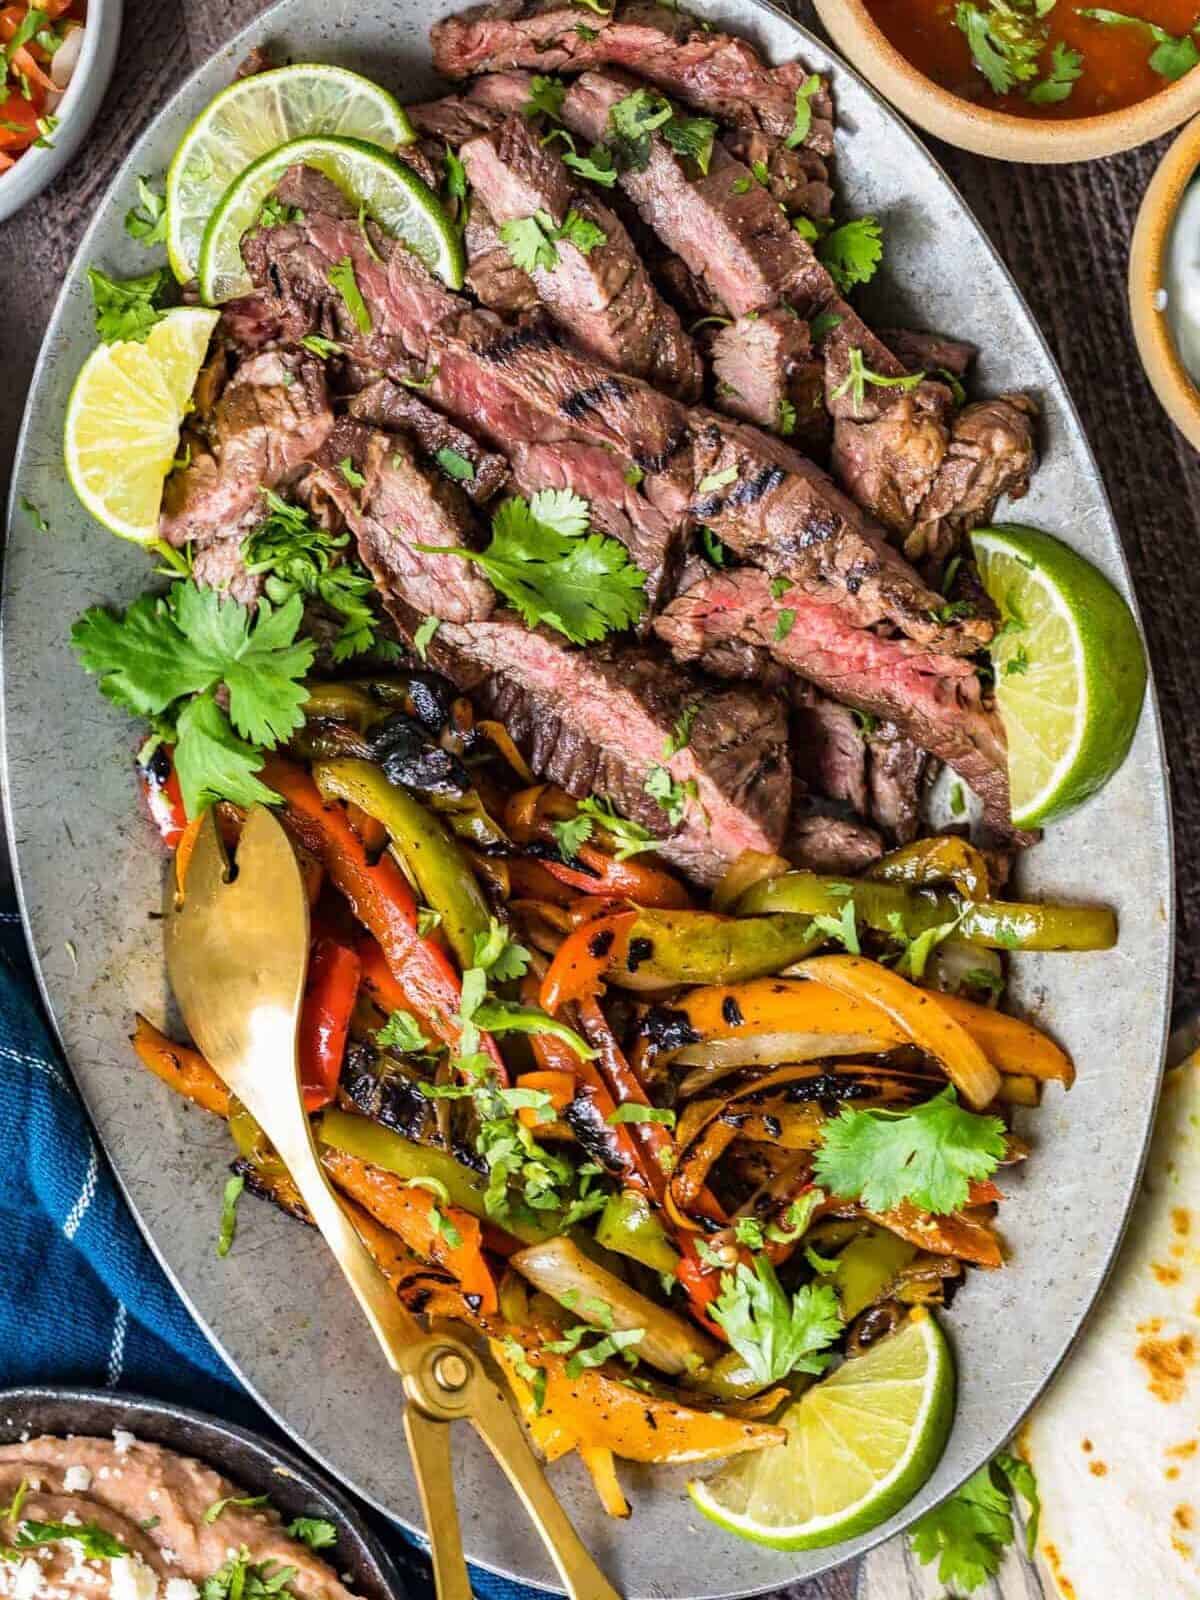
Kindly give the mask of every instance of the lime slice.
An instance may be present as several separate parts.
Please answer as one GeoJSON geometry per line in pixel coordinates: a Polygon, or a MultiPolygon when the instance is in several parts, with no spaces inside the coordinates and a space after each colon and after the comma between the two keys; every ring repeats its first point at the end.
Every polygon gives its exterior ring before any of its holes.
{"type": "Polygon", "coordinates": [[[735,1534],[779,1549],[809,1549],[835,1544],[865,1533],[900,1510],[930,1476],[944,1448],[953,1415],[955,1382],[950,1350],[933,1316],[918,1307],[903,1327],[808,1390],[781,1419],[789,1437],[782,1446],[740,1456],[708,1481],[693,1480],[687,1487],[701,1513],[735,1534]]]}
{"type": "Polygon", "coordinates": [[[64,458],[68,479],[85,508],[116,535],[144,544],[156,540],[163,484],[177,454],[180,428],[219,313],[201,308],[182,307],[170,311],[151,330],[144,343],[122,342],[99,346],[86,361],[76,381],[68,403],[64,433],[64,458]]]}
{"type": "Polygon", "coordinates": [[[334,182],[355,206],[365,206],[367,214],[389,233],[401,240],[453,289],[462,286],[464,263],[460,234],[429,186],[403,162],[378,148],[356,140],[322,137],[293,140],[261,157],[237,178],[226,192],[206,227],[200,254],[199,277],[202,296],[209,304],[220,304],[254,288],[242,262],[240,244],[243,234],[255,224],[265,199],[288,168],[299,163],[317,169],[334,182]]]}
{"type": "Polygon", "coordinates": [[[402,106],[386,91],[362,76],[341,68],[319,64],[297,64],[254,75],[230,85],[210,103],[189,128],[175,154],[166,180],[167,244],[170,266],[181,283],[195,277],[205,226],[228,186],[258,157],[299,136],[326,134],[357,138],[390,150],[416,138],[402,106]]]}
{"type": "Polygon", "coordinates": [[[971,537],[983,584],[1000,612],[1004,625],[992,647],[997,702],[1007,735],[1012,814],[1015,825],[1030,828],[1064,816],[1104,785],[1123,763],[1137,725],[1147,679],[1144,651],[1135,620],[1124,600],[1101,573],[1052,535],[1017,524],[976,530],[971,537]]]}

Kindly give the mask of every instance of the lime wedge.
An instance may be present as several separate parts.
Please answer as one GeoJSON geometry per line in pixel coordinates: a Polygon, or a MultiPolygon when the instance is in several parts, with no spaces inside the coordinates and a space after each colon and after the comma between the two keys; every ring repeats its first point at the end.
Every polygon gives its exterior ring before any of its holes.
{"type": "Polygon", "coordinates": [[[780,1446],[739,1457],[707,1481],[693,1480],[687,1488],[702,1514],[739,1536],[782,1549],[809,1549],[835,1544],[865,1533],[900,1510],[930,1476],[943,1451],[953,1415],[955,1382],[950,1350],[933,1316],[918,1307],[904,1326],[809,1389],[782,1417],[788,1440],[780,1446]]]}
{"type": "Polygon", "coordinates": [[[326,134],[357,138],[389,150],[413,142],[415,134],[400,104],[386,91],[362,76],[341,68],[319,64],[297,64],[253,75],[229,86],[212,101],[188,129],[171,163],[166,186],[168,255],[173,272],[182,283],[195,277],[205,226],[228,186],[258,157],[299,136],[326,134]]]}
{"type": "Polygon", "coordinates": [[[453,289],[462,286],[464,263],[460,234],[429,186],[403,162],[378,148],[356,140],[324,137],[293,140],[258,159],[231,184],[208,222],[200,252],[199,278],[202,296],[209,304],[220,304],[254,288],[242,262],[240,245],[243,234],[255,224],[265,200],[289,166],[301,164],[314,168],[333,181],[355,206],[364,206],[368,215],[393,236],[400,239],[453,289]]]}
{"type": "Polygon", "coordinates": [[[144,343],[124,342],[98,346],[82,367],[68,402],[64,433],[64,460],[69,481],[85,508],[116,535],[144,544],[156,540],[163,483],[177,455],[181,424],[219,312],[184,306],[170,311],[153,327],[144,343]]]}
{"type": "Polygon", "coordinates": [[[1101,788],[1123,763],[1137,725],[1147,679],[1145,656],[1137,626],[1125,601],[1099,571],[1053,536],[1018,524],[976,530],[971,537],[983,584],[1001,614],[1003,626],[992,647],[997,703],[1006,730],[1013,820],[1018,827],[1033,827],[1060,818],[1101,788]]]}

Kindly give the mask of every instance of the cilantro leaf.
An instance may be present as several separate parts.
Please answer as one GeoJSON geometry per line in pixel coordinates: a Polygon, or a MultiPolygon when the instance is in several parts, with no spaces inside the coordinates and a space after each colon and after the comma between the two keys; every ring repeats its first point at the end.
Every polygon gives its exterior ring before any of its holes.
{"type": "Polygon", "coordinates": [[[1045,43],[1045,29],[1003,3],[990,0],[987,14],[969,0],[960,0],[955,11],[955,24],[966,37],[975,66],[983,74],[994,94],[1003,95],[1037,76],[1037,62],[1045,43]]]}
{"type": "Polygon", "coordinates": [[[315,647],[311,640],[296,640],[303,609],[299,595],[294,595],[275,610],[268,601],[260,602],[256,618],[249,608],[221,598],[216,590],[202,589],[189,580],[173,587],[174,615],[178,628],[210,670],[210,684],[223,680],[229,692],[229,718],[238,733],[262,746],[273,747],[302,725],[306,690],[302,681],[312,663],[315,647]]]}
{"type": "Polygon", "coordinates": [[[773,633],[773,641],[782,642],[791,632],[796,620],[796,611],[792,608],[781,608],[777,614],[775,627],[773,633]]]}
{"type": "Polygon", "coordinates": [[[645,609],[644,574],[631,564],[623,544],[603,534],[578,532],[580,499],[566,491],[542,491],[529,501],[515,497],[504,500],[493,516],[491,542],[483,553],[456,547],[417,546],[418,550],[454,555],[477,563],[500,593],[514,605],[528,626],[548,625],[578,645],[598,640],[611,631],[624,629],[639,620],[645,609]]]}
{"type": "Polygon", "coordinates": [[[805,1285],[788,1299],[767,1256],[756,1256],[753,1271],[741,1262],[732,1273],[721,1274],[721,1293],[709,1310],[757,1381],[767,1386],[795,1372],[818,1374],[829,1364],[826,1350],[842,1333],[842,1323],[833,1286],[805,1285]]]}
{"type": "Polygon", "coordinates": [[[140,277],[124,280],[112,280],[98,268],[89,266],[87,274],[94,302],[96,333],[103,343],[124,341],[143,342],[151,329],[163,318],[164,313],[159,307],[169,281],[168,269],[161,268],[140,277]]]}
{"type": "Polygon", "coordinates": [[[447,476],[459,482],[467,482],[473,480],[476,474],[474,464],[468,458],[452,448],[442,447],[435,453],[435,459],[447,476]]]}
{"type": "Polygon", "coordinates": [[[124,219],[124,229],[129,236],[147,248],[164,241],[166,236],[166,213],[164,197],[155,192],[146,177],[140,176],[136,180],[138,203],[128,210],[124,219]]]}
{"type": "Polygon", "coordinates": [[[676,1115],[672,1110],[630,1101],[617,1106],[607,1116],[606,1120],[609,1125],[632,1124],[658,1124],[671,1128],[675,1127],[676,1115]]]}
{"type": "Polygon", "coordinates": [[[287,1536],[297,1539],[307,1545],[310,1550],[317,1551],[333,1547],[337,1542],[338,1534],[335,1525],[325,1519],[301,1516],[294,1519],[286,1528],[287,1536]]]}
{"type": "Polygon", "coordinates": [[[581,156],[573,150],[565,153],[562,158],[566,166],[584,178],[607,188],[612,188],[616,183],[618,176],[611,152],[601,143],[592,146],[587,156],[581,156]]]}
{"type": "Polygon", "coordinates": [[[478,1028],[497,1034],[518,1033],[529,1035],[549,1035],[569,1046],[580,1059],[590,1060],[597,1054],[576,1031],[536,1006],[522,1005],[489,997],[480,1002],[472,1018],[478,1028]]]}
{"type": "Polygon", "coordinates": [[[708,174],[717,124],[714,120],[704,117],[690,117],[675,113],[662,128],[662,137],[676,153],[694,161],[703,175],[708,174]]]}
{"type": "Polygon", "coordinates": [[[255,776],[263,764],[262,752],[235,735],[224,712],[209,692],[190,699],[180,712],[176,724],[177,734],[173,759],[187,815],[194,818],[216,800],[225,799],[244,806],[275,803],[279,797],[255,776]]]}
{"type": "Polygon", "coordinates": [[[950,1214],[967,1203],[971,1181],[991,1176],[1006,1151],[1005,1128],[999,1118],[972,1113],[959,1106],[954,1088],[949,1086],[932,1099],[907,1111],[844,1108],[825,1124],[823,1139],[814,1159],[814,1176],[832,1195],[860,1198],[868,1210],[885,1213],[908,1199],[927,1213],[950,1214]]]}
{"type": "Polygon", "coordinates": [[[224,1565],[203,1583],[201,1589],[202,1600],[268,1600],[272,1597],[292,1597],[292,1591],[287,1587],[297,1575],[297,1568],[268,1560],[258,1563],[252,1563],[248,1549],[243,1545],[235,1555],[231,1555],[224,1565]]]}
{"type": "Polygon", "coordinates": [[[269,601],[279,606],[295,595],[317,599],[342,618],[342,628],[332,643],[332,657],[337,664],[381,645],[379,620],[371,602],[376,594],[374,583],[356,559],[345,557],[349,534],[333,534],[317,526],[301,507],[289,505],[272,491],[263,491],[269,514],[243,545],[243,559],[249,573],[266,574],[265,591],[269,601]]]}
{"type": "Polygon", "coordinates": [[[652,766],[643,785],[643,791],[657,802],[672,826],[678,826],[683,820],[690,800],[698,799],[698,787],[694,778],[681,782],[674,779],[667,768],[661,765],[652,766]]]}
{"type": "Polygon", "coordinates": [[[531,958],[528,950],[512,939],[510,932],[496,917],[491,916],[487,933],[477,933],[474,939],[473,964],[483,969],[496,982],[509,981],[523,976],[529,968],[531,958]]]}
{"type": "Polygon", "coordinates": [[[920,385],[926,375],[922,372],[892,377],[879,374],[866,367],[861,348],[853,347],[849,353],[849,370],[847,376],[831,393],[830,400],[837,400],[850,393],[855,416],[861,412],[867,386],[885,389],[892,388],[909,391],[920,385]]]}
{"type": "Polygon", "coordinates": [[[1125,26],[1145,30],[1155,45],[1149,59],[1150,69],[1173,82],[1187,74],[1200,60],[1200,52],[1190,34],[1175,36],[1161,26],[1134,15],[1102,7],[1080,7],[1078,15],[1108,26],[1125,26]]]}
{"type": "Polygon", "coordinates": [[[325,359],[332,355],[341,354],[344,348],[339,342],[314,334],[303,336],[299,342],[308,351],[320,359],[325,359]]]}
{"type": "Polygon", "coordinates": [[[113,1559],[130,1554],[128,1547],[108,1531],[93,1521],[75,1523],[22,1519],[18,1525],[10,1548],[19,1551],[70,1540],[79,1544],[85,1559],[113,1559]]]}
{"type": "Polygon", "coordinates": [[[662,752],[662,760],[668,760],[689,744],[692,728],[699,711],[699,702],[693,702],[685,707],[670,733],[664,741],[662,752]]]}
{"type": "Polygon", "coordinates": [[[657,841],[644,826],[618,814],[607,800],[590,795],[579,802],[578,810],[580,815],[589,818],[609,835],[611,845],[615,846],[613,852],[615,860],[624,861],[640,853],[655,848],[657,841]]]}
{"type": "Polygon", "coordinates": [[[590,817],[584,814],[577,814],[575,817],[551,823],[551,831],[560,852],[565,861],[572,862],[578,855],[580,846],[588,841],[593,831],[593,823],[590,817]]]}
{"type": "Polygon", "coordinates": [[[443,157],[444,171],[444,187],[447,197],[454,201],[465,201],[467,194],[467,180],[465,166],[456,153],[447,145],[444,149],[443,157]]]}
{"type": "Polygon", "coordinates": [[[393,1049],[402,1054],[416,1054],[428,1049],[430,1041],[422,1032],[416,1018],[406,1010],[396,1009],[391,1012],[384,1026],[374,1033],[375,1043],[383,1050],[393,1049]]]}
{"type": "Polygon", "coordinates": [[[977,1472],[953,1496],[918,1520],[908,1535],[914,1554],[925,1564],[936,1562],[939,1582],[968,1593],[982,1586],[999,1571],[1004,1552],[1014,1539],[1012,1492],[1019,1492],[1030,1506],[1026,1543],[1031,1556],[1036,1545],[1039,1505],[1038,1491],[1032,1470],[1024,1463],[1003,1452],[977,1472]]]}
{"type": "Polygon", "coordinates": [[[332,287],[337,290],[360,333],[367,336],[372,332],[373,324],[372,317],[360,291],[351,257],[346,256],[328,271],[328,280],[332,287]]]}
{"type": "Polygon", "coordinates": [[[554,237],[573,244],[584,256],[588,256],[596,248],[607,241],[607,235],[598,225],[571,208],[567,213],[563,223],[555,232],[554,237]]]}
{"type": "Polygon", "coordinates": [[[635,171],[643,171],[648,164],[651,148],[651,134],[669,123],[674,113],[671,103],[655,89],[639,88],[610,107],[609,124],[614,146],[623,166],[635,171]]]}
{"type": "Polygon", "coordinates": [[[702,526],[699,530],[699,537],[702,550],[704,555],[711,564],[719,568],[726,566],[727,556],[726,549],[722,541],[706,526],[702,526]]]}
{"type": "Polygon", "coordinates": [[[823,87],[819,75],[813,74],[808,77],[797,88],[795,96],[795,106],[793,126],[785,141],[787,148],[794,149],[804,145],[811,131],[812,121],[812,98],[823,87]]]}
{"type": "Polygon", "coordinates": [[[266,229],[289,224],[304,219],[304,213],[301,208],[282,202],[275,194],[270,194],[263,202],[257,218],[257,226],[266,229]]]}
{"type": "Polygon", "coordinates": [[[362,489],[365,485],[366,480],[362,473],[357,470],[350,456],[346,456],[338,462],[338,471],[347,485],[353,489],[362,489]]]}
{"type": "Polygon", "coordinates": [[[1032,104],[1056,104],[1066,100],[1072,92],[1075,82],[1083,75],[1083,55],[1060,41],[1053,46],[1050,73],[1029,89],[1027,97],[1032,104]]]}
{"type": "Polygon", "coordinates": [[[566,85],[551,76],[535,75],[530,80],[529,97],[522,108],[524,115],[529,118],[541,114],[556,122],[561,122],[561,113],[566,91],[566,85]]]}
{"type": "Polygon", "coordinates": [[[203,1514],[202,1521],[205,1525],[211,1525],[216,1522],[228,1506],[251,1508],[265,1506],[270,1503],[268,1494],[241,1497],[231,1496],[219,1499],[211,1504],[203,1514]]]}
{"type": "Polygon", "coordinates": [[[427,658],[427,648],[441,625],[441,620],[435,616],[431,615],[425,617],[413,635],[413,647],[420,659],[424,662],[427,658]]]}
{"type": "Polygon", "coordinates": [[[532,273],[539,268],[552,271],[558,262],[558,254],[553,242],[555,225],[548,212],[541,211],[528,217],[508,220],[500,226],[500,236],[515,266],[524,272],[532,273]]]}
{"type": "MultiPolygon", "coordinates": [[[[225,1258],[229,1253],[235,1237],[237,1221],[237,1206],[245,1186],[245,1179],[239,1174],[228,1179],[223,1189],[219,1234],[216,1250],[218,1257],[225,1258]]],[[[217,1502],[218,1515],[226,1502],[217,1502]]]]}
{"type": "Polygon", "coordinates": [[[821,242],[817,253],[842,293],[846,293],[855,286],[869,282],[875,275],[883,256],[882,228],[876,218],[867,216],[846,223],[832,230],[821,242]]]}

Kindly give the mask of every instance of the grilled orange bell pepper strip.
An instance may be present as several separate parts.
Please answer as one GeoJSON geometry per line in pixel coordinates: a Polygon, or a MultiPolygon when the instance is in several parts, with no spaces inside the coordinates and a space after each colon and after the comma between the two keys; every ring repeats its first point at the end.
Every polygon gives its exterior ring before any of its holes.
{"type": "MultiPolygon", "coordinates": [[[[261,773],[262,781],[283,796],[282,821],[290,834],[321,862],[331,883],[344,895],[357,919],[376,938],[394,978],[411,998],[418,1013],[445,1042],[456,1047],[462,1031],[457,1016],[461,1002],[461,986],[448,955],[418,933],[416,900],[398,864],[387,853],[372,865],[342,806],[325,802],[305,770],[277,756],[269,756],[261,773]]],[[[498,1070],[504,1071],[498,1050],[489,1035],[481,1035],[481,1048],[488,1050],[498,1070]]]]}
{"type": "Polygon", "coordinates": [[[603,977],[612,964],[614,948],[621,943],[638,918],[635,911],[623,911],[595,918],[580,925],[560,946],[543,979],[540,994],[540,1004],[553,1015],[564,1003],[594,999],[603,987],[603,977]]]}
{"type": "MultiPolygon", "coordinates": [[[[598,1053],[599,1069],[617,1105],[634,1104],[650,1108],[652,1103],[643,1085],[631,1069],[594,996],[578,1001],[580,1026],[589,1043],[598,1053]]],[[[660,1205],[665,1193],[667,1177],[674,1165],[675,1145],[672,1135],[661,1122],[645,1121],[629,1124],[639,1153],[639,1166],[654,1197],[660,1205]]]]}
{"type": "Polygon", "coordinates": [[[351,1017],[357,1000],[362,965],[355,951],[323,934],[313,942],[301,1011],[299,1034],[300,1078],[306,1110],[314,1112],[334,1100],[343,1062],[351,1017]]]}
{"type": "Polygon", "coordinates": [[[477,1309],[485,1315],[495,1311],[498,1303],[494,1281],[481,1249],[481,1222],[463,1209],[441,1202],[436,1195],[328,1145],[321,1147],[321,1161],[333,1183],[420,1256],[451,1271],[467,1296],[479,1296],[477,1309]]]}
{"type": "Polygon", "coordinates": [[[194,1048],[176,1043],[158,1030],[144,1017],[138,1013],[132,1040],[134,1051],[144,1066],[169,1086],[199,1106],[222,1117],[229,1117],[230,1095],[228,1089],[204,1057],[194,1048]]]}

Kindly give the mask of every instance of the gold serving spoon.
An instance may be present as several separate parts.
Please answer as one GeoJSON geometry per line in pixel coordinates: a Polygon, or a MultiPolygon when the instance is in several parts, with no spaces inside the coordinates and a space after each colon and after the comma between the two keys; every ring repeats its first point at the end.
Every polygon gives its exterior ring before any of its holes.
{"type": "Polygon", "coordinates": [[[202,1054],[263,1130],[290,1173],[310,1215],[328,1243],[406,1394],[404,1424],[429,1537],[439,1600],[472,1600],[454,1496],[448,1424],[459,1419],[471,1422],[511,1482],[545,1544],[571,1600],[621,1600],[589,1555],[560,1506],[511,1408],[475,1351],[454,1335],[425,1330],[401,1302],[371,1257],[321,1169],[299,1087],[297,1029],[309,952],[309,912],[299,867],[288,837],[270,810],[258,805],[247,813],[233,874],[211,811],[200,826],[181,889],[173,866],[165,900],[165,946],[168,974],[185,1022],[202,1054]]]}

